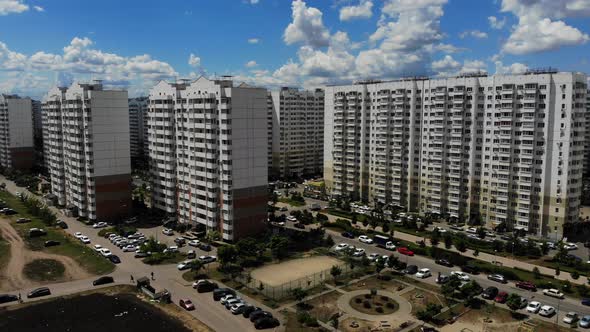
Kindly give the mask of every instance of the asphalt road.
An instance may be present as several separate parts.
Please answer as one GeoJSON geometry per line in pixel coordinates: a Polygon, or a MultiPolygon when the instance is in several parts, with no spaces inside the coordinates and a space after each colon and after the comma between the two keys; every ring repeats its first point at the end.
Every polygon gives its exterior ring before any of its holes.
{"type": "MultiPolygon", "coordinates": [[[[515,287],[513,282],[503,284],[493,281],[487,279],[487,274],[479,274],[477,275],[469,275],[471,279],[476,281],[484,288],[491,286],[495,286],[501,291],[505,291],[509,293],[515,293],[529,300],[539,301],[544,305],[550,305],[556,308],[560,307],[558,317],[560,325],[567,326],[560,321],[566,313],[572,311],[576,312],[581,316],[586,315],[590,315],[590,308],[582,305],[579,300],[566,297],[563,301],[543,295],[541,291],[533,292],[528,291],[515,287]]],[[[330,230],[326,230],[326,233],[332,236],[336,244],[341,243],[346,243],[355,247],[365,249],[367,256],[373,253],[377,253],[381,255],[389,255],[393,254],[401,260],[409,265],[416,265],[420,268],[429,268],[433,276],[420,281],[436,285],[435,279],[439,272],[448,275],[452,271],[460,271],[459,267],[450,268],[435,264],[434,260],[421,256],[416,255],[411,257],[358,241],[358,239],[351,239],[341,236],[340,233],[330,230]]],[[[548,318],[532,314],[536,318],[548,321],[555,322],[556,316],[548,318]]],[[[502,303],[497,305],[506,307],[502,303]]],[[[520,310],[524,313],[526,310],[520,310]]]]}
{"type": "MultiPolygon", "coordinates": [[[[219,331],[256,331],[252,323],[240,315],[234,315],[218,302],[213,301],[211,293],[198,293],[192,288],[190,283],[182,279],[182,272],[177,270],[176,265],[164,265],[150,266],[133,257],[134,253],[124,252],[104,238],[98,236],[98,230],[79,222],[74,218],[66,217],[56,210],[60,219],[64,220],[70,227],[65,231],[73,235],[77,231],[89,237],[91,241],[90,245],[99,244],[106,248],[110,249],[112,253],[120,257],[122,262],[118,264],[116,269],[112,274],[118,283],[130,283],[132,275],[136,281],[138,277],[149,276],[152,271],[156,280],[151,283],[156,290],[167,289],[172,295],[173,302],[177,304],[180,298],[190,298],[195,305],[196,310],[187,312],[214,330],[219,331]]],[[[67,295],[94,288],[91,283],[94,278],[89,280],[82,280],[59,284],[46,285],[51,289],[53,296],[67,295]]],[[[5,182],[7,185],[6,189],[13,194],[17,191],[30,193],[22,188],[17,188],[12,182],[0,176],[0,182],[5,182]]],[[[242,298],[248,302],[256,305],[272,312],[268,307],[241,294],[242,298]]],[[[168,237],[159,232],[158,239],[172,245],[175,236],[168,237]]],[[[147,229],[138,229],[146,235],[161,231],[161,227],[147,229]]],[[[31,289],[22,289],[9,292],[13,294],[21,293],[25,302],[30,301],[24,297],[31,289]]],[[[196,255],[210,254],[199,250],[196,255]]],[[[184,251],[195,249],[184,247],[184,251]]],[[[275,316],[280,319],[281,316],[274,312],[275,316]]]]}

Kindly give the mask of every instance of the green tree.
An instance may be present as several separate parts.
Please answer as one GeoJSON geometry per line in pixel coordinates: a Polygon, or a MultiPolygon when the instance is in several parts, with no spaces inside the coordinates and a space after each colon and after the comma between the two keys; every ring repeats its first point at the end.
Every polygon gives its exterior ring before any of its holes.
{"type": "Polygon", "coordinates": [[[432,232],[431,234],[430,241],[433,246],[437,246],[439,244],[440,240],[440,233],[438,229],[439,228],[435,228],[432,232]]]}
{"type": "Polygon", "coordinates": [[[539,268],[535,266],[532,271],[534,278],[535,279],[539,279],[541,278],[541,274],[539,268]]]}
{"type": "Polygon", "coordinates": [[[434,303],[428,303],[424,309],[419,311],[416,313],[416,317],[420,320],[427,322],[432,321],[433,317],[434,317],[440,313],[442,309],[442,306],[434,303]]]}
{"type": "Polygon", "coordinates": [[[466,250],[467,246],[465,236],[464,234],[460,234],[456,236],[454,240],[454,245],[455,247],[458,251],[463,252],[466,250]]]}
{"type": "Polygon", "coordinates": [[[377,273],[379,275],[381,271],[385,268],[385,264],[384,260],[380,257],[375,261],[375,270],[377,273]]]}
{"type": "Polygon", "coordinates": [[[518,310],[520,309],[522,301],[521,296],[517,294],[513,293],[511,293],[508,297],[506,303],[506,304],[509,308],[513,314],[518,310]]]}
{"type": "Polygon", "coordinates": [[[387,233],[386,234],[388,233],[390,229],[389,224],[390,223],[387,222],[383,223],[382,228],[383,233],[387,233]]]}
{"type": "Polygon", "coordinates": [[[548,243],[545,241],[543,241],[541,245],[541,251],[543,255],[547,255],[548,254],[550,249],[548,243]]]}
{"type": "Polygon", "coordinates": [[[190,268],[191,272],[194,272],[196,276],[203,266],[203,263],[199,260],[192,260],[190,263],[190,268]]]}
{"type": "Polygon", "coordinates": [[[453,243],[453,239],[452,235],[448,232],[443,235],[443,236],[445,247],[445,248],[450,249],[453,243]]]}
{"type": "Polygon", "coordinates": [[[211,242],[218,241],[220,238],[221,240],[221,234],[217,231],[213,230],[209,230],[211,231],[208,231],[206,237],[209,242],[211,242]]]}
{"type": "Polygon", "coordinates": [[[225,245],[227,246],[222,246],[218,249],[217,253],[219,261],[221,265],[226,265],[237,261],[239,255],[238,251],[235,246],[231,245],[225,245]]]}
{"type": "Polygon", "coordinates": [[[397,266],[399,263],[399,258],[391,254],[388,259],[387,261],[387,265],[389,268],[393,268],[397,266]]]}
{"type": "Polygon", "coordinates": [[[302,300],[308,295],[308,291],[303,289],[299,287],[292,289],[290,291],[291,294],[300,305],[302,300]]]}
{"type": "Polygon", "coordinates": [[[486,235],[486,231],[485,228],[481,227],[478,227],[477,230],[477,235],[480,239],[484,239],[486,235]]]}
{"type": "Polygon", "coordinates": [[[277,259],[281,259],[286,257],[288,253],[289,239],[283,236],[273,235],[270,240],[268,245],[270,250],[271,250],[272,255],[277,259]]]}
{"type": "Polygon", "coordinates": [[[335,280],[336,278],[342,274],[342,270],[339,266],[335,265],[333,265],[330,270],[330,273],[335,280]]]}
{"type": "Polygon", "coordinates": [[[324,243],[324,244],[326,247],[330,247],[334,246],[335,243],[331,235],[329,235],[325,238],[324,243]]]}
{"type": "Polygon", "coordinates": [[[354,225],[356,225],[358,220],[358,218],[355,212],[353,215],[352,213],[351,223],[354,225]]]}

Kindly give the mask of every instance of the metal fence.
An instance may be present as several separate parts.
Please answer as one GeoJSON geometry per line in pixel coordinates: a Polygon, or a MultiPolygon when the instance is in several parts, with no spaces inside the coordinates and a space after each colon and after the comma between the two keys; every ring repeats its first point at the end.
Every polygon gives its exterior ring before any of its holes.
{"type": "MultiPolygon", "coordinates": [[[[241,276],[236,280],[252,290],[264,295],[269,298],[276,300],[281,299],[290,295],[292,289],[300,288],[304,290],[313,288],[319,286],[328,281],[334,279],[331,273],[331,266],[330,268],[311,274],[307,276],[289,281],[280,285],[270,285],[252,277],[248,276],[241,276]]],[[[341,270],[341,274],[337,277],[340,278],[346,276],[353,271],[348,264],[343,263],[343,264],[338,265],[341,270]]]]}

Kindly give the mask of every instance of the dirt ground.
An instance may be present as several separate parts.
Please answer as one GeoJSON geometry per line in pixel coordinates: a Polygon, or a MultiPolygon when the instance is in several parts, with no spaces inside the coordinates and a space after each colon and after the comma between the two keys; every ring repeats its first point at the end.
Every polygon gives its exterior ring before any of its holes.
{"type": "Polygon", "coordinates": [[[489,311],[486,311],[486,306],[478,310],[471,310],[461,316],[455,323],[444,326],[441,330],[441,332],[469,331],[476,332],[486,331],[487,332],[517,332],[521,322],[519,321],[515,321],[508,310],[504,310],[494,309],[491,305],[489,311]],[[489,317],[490,321],[484,325],[484,319],[489,317]]]}
{"type": "Polygon", "coordinates": [[[16,231],[10,224],[8,219],[4,218],[0,218],[0,232],[5,240],[11,245],[11,255],[10,259],[5,267],[0,267],[0,291],[7,291],[32,287],[36,286],[41,284],[25,277],[23,273],[23,269],[26,264],[36,259],[53,259],[62,263],[65,267],[64,277],[56,282],[84,279],[92,276],[87,272],[76,262],[72,259],[68,257],[36,251],[32,251],[27,248],[23,240],[16,231]]]}
{"type": "Polygon", "coordinates": [[[332,316],[340,311],[337,305],[337,300],[342,294],[336,291],[331,292],[315,298],[312,300],[305,303],[312,305],[313,309],[310,310],[310,314],[314,317],[321,321],[325,322],[329,321],[332,316]]]}
{"type": "Polygon", "coordinates": [[[50,332],[77,331],[101,332],[106,331],[143,331],[158,332],[173,331],[177,332],[202,331],[212,331],[194,319],[186,318],[187,314],[179,310],[175,310],[173,305],[153,305],[139,298],[134,293],[118,293],[110,295],[101,293],[94,293],[81,296],[73,296],[66,298],[58,298],[31,305],[18,306],[13,309],[0,311],[0,330],[25,332],[42,331],[50,332]],[[32,321],[30,317],[36,317],[32,321]]]}
{"type": "Polygon", "coordinates": [[[374,288],[380,290],[386,290],[394,293],[405,288],[405,285],[392,279],[388,281],[380,280],[375,277],[372,277],[356,282],[343,288],[344,290],[349,291],[353,291],[361,289],[372,289],[374,288]]]}
{"type": "Polygon", "coordinates": [[[429,292],[418,289],[414,289],[403,294],[401,296],[406,299],[411,303],[412,307],[412,315],[419,311],[425,308],[428,303],[433,303],[438,304],[444,306],[444,303],[436,295],[429,292]]]}
{"type": "MultiPolygon", "coordinates": [[[[322,271],[330,269],[333,265],[341,265],[343,262],[337,259],[325,256],[316,256],[307,258],[290,260],[282,263],[269,265],[253,270],[251,273],[252,278],[256,279],[271,286],[276,286],[309,276],[322,271]]],[[[332,278],[328,271],[323,278],[326,279],[332,278]]]]}
{"type": "MultiPolygon", "coordinates": [[[[381,326],[379,322],[371,322],[359,319],[353,318],[348,318],[340,322],[338,330],[348,332],[369,332],[373,331],[388,332],[394,332],[404,330],[398,326],[385,327],[381,326]],[[357,323],[359,327],[352,327],[351,324],[353,321],[357,323]]],[[[408,317],[408,319],[410,322],[413,317],[408,317]]]]}

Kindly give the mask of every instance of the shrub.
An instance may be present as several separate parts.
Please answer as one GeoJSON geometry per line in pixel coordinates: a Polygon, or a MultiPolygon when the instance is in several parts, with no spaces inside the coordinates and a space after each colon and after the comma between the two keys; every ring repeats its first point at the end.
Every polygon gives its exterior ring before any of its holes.
{"type": "Polygon", "coordinates": [[[370,309],[371,307],[371,306],[370,302],[365,300],[363,304],[364,308],[370,309]]]}
{"type": "Polygon", "coordinates": [[[386,296],[381,296],[381,298],[380,296],[381,300],[388,302],[389,300],[390,299],[386,296]]]}
{"type": "Polygon", "coordinates": [[[395,307],[394,303],[390,302],[388,302],[387,304],[386,302],[386,307],[392,309],[396,308],[395,307]]]}
{"type": "Polygon", "coordinates": [[[363,296],[367,299],[370,299],[371,298],[371,294],[366,294],[363,296]]]}
{"type": "Polygon", "coordinates": [[[355,303],[359,304],[362,303],[362,299],[360,298],[356,298],[355,301],[355,303]]]}
{"type": "Polygon", "coordinates": [[[377,307],[376,310],[376,312],[381,313],[385,312],[384,311],[382,307],[377,307]]]}
{"type": "Polygon", "coordinates": [[[580,277],[579,273],[577,271],[573,271],[571,274],[571,277],[576,280],[580,277]]]}

